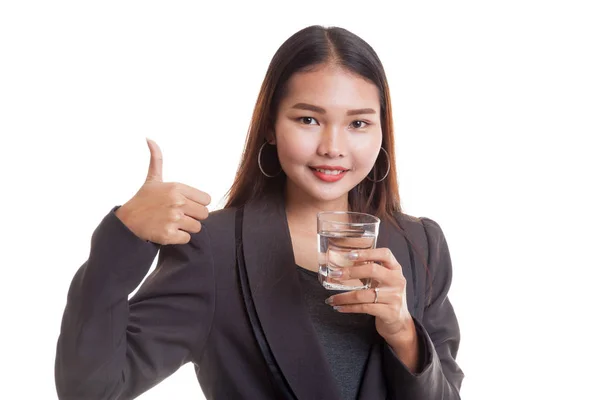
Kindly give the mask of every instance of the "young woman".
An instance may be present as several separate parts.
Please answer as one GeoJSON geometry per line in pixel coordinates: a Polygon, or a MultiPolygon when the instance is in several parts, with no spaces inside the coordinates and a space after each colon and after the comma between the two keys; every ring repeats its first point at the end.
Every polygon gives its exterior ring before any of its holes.
{"type": "Polygon", "coordinates": [[[432,219],[412,217],[401,212],[396,178],[390,97],[384,70],[374,50],[360,38],[344,29],[310,26],[291,36],[274,55],[259,93],[242,159],[225,208],[208,214],[209,195],[184,184],[162,182],[162,156],[156,143],[148,141],[151,158],[147,181],[130,201],[112,209],[93,233],[89,258],[76,273],[70,288],[57,349],[56,382],[60,399],[132,399],[164,379],[186,362],[193,362],[206,399],[458,399],[463,373],[455,361],[459,343],[459,326],[447,295],[451,281],[451,261],[444,233],[432,219]],[[376,249],[357,251],[353,259],[367,263],[343,269],[343,279],[372,278],[374,288],[343,292],[327,291],[317,280],[316,213],[325,210],[360,211],[378,216],[382,223],[376,249]],[[128,297],[147,273],[158,253],[158,265],[129,302],[128,297]]]}

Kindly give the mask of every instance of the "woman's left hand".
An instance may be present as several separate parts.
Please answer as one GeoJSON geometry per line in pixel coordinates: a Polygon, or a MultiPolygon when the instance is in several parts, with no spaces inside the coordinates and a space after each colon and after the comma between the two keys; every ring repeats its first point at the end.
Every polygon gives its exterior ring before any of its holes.
{"type": "Polygon", "coordinates": [[[366,290],[356,290],[347,292],[329,297],[326,302],[342,313],[366,313],[376,317],[376,328],[378,333],[393,347],[416,342],[416,331],[413,320],[406,303],[406,280],[403,274],[401,266],[388,248],[378,248],[366,250],[354,251],[356,257],[348,259],[357,262],[368,262],[363,265],[341,268],[342,276],[334,276],[339,281],[371,278],[371,288],[366,290]]]}

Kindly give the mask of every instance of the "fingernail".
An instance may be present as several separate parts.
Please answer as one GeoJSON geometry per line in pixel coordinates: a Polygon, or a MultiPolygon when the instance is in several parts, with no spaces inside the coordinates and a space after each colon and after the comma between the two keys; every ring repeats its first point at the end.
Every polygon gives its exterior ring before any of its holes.
{"type": "Polygon", "coordinates": [[[339,270],[330,270],[328,274],[330,277],[337,278],[341,277],[343,273],[342,271],[338,269],[339,270]]]}
{"type": "Polygon", "coordinates": [[[331,297],[330,297],[326,299],[325,302],[325,303],[329,305],[333,303],[331,302],[333,302],[331,297]]]}
{"type": "Polygon", "coordinates": [[[341,307],[342,306],[335,306],[332,308],[336,311],[339,311],[341,307]]]}
{"type": "Polygon", "coordinates": [[[352,251],[348,253],[348,259],[350,260],[354,260],[358,259],[358,252],[354,251],[352,251]]]}

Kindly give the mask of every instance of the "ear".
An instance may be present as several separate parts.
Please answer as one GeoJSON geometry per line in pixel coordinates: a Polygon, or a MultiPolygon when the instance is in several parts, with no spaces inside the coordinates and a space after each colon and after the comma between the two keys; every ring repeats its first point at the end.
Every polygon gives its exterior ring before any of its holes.
{"type": "Polygon", "coordinates": [[[275,132],[271,129],[270,128],[266,135],[266,139],[269,144],[271,145],[275,145],[276,143],[276,137],[275,132]]]}

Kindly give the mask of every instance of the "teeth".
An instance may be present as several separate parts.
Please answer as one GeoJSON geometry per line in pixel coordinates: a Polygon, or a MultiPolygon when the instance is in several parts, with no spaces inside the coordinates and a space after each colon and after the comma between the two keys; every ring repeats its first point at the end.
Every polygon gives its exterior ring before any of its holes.
{"type": "Polygon", "coordinates": [[[345,171],[339,170],[333,170],[315,169],[319,172],[323,173],[327,175],[338,175],[345,171]]]}

